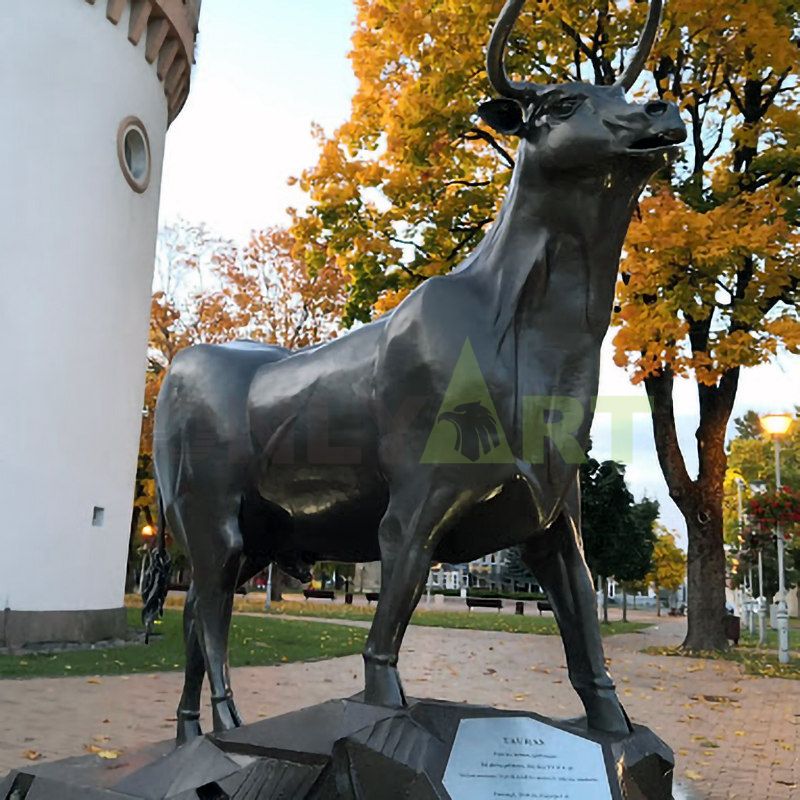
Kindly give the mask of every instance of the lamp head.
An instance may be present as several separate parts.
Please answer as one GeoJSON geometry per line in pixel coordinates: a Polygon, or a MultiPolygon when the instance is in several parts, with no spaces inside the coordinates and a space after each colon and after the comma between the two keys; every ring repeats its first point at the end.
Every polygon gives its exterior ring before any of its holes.
{"type": "Polygon", "coordinates": [[[789,431],[793,422],[793,418],[791,414],[769,414],[761,417],[760,422],[761,426],[765,433],[774,438],[779,438],[785,436],[789,431]]]}

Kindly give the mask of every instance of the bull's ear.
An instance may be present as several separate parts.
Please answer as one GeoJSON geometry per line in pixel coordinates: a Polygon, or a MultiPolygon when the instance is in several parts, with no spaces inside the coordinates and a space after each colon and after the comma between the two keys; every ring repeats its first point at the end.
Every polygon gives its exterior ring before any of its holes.
{"type": "Polygon", "coordinates": [[[481,104],[478,109],[478,113],[481,119],[496,131],[506,135],[519,135],[524,130],[525,124],[523,110],[518,102],[508,99],[494,99],[481,104]]]}

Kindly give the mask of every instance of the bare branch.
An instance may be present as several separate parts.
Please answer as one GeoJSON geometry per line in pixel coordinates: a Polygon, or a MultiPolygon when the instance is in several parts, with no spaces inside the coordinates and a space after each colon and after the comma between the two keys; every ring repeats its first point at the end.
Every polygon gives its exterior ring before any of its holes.
{"type": "Polygon", "coordinates": [[[493,221],[491,218],[487,218],[469,227],[463,227],[455,226],[451,228],[451,232],[463,232],[467,234],[453,249],[446,257],[446,261],[452,261],[463,249],[469,245],[485,226],[493,221]]]}
{"type": "Polygon", "coordinates": [[[479,140],[487,142],[501,157],[512,170],[515,166],[515,162],[513,158],[499,143],[489,132],[479,128],[473,128],[462,135],[463,139],[472,141],[479,140]]]}
{"type": "Polygon", "coordinates": [[[694,500],[694,484],[687,470],[677,433],[673,402],[673,392],[674,376],[666,366],[660,375],[645,378],[645,385],[652,408],[652,419],[658,458],[667,483],[670,495],[682,511],[690,509],[694,500]]]}

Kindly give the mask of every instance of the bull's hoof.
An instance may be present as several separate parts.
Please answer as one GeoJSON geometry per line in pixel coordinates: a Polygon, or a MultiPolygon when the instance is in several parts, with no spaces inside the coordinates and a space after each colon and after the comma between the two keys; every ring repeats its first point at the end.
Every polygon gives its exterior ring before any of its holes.
{"type": "Polygon", "coordinates": [[[199,712],[195,712],[183,711],[179,709],[177,713],[177,730],[176,741],[178,746],[185,744],[202,735],[202,731],[199,720],[199,712]]]}
{"type": "Polygon", "coordinates": [[[393,708],[400,708],[406,705],[406,700],[397,668],[394,666],[383,663],[376,663],[365,656],[365,686],[364,701],[369,704],[393,708]]]}
{"type": "Polygon", "coordinates": [[[212,698],[213,724],[215,732],[221,732],[235,729],[242,726],[242,721],[231,696],[227,696],[222,698],[212,698]]]}
{"type": "Polygon", "coordinates": [[[627,737],[633,730],[629,719],[613,689],[604,689],[591,692],[579,692],[585,708],[589,727],[595,730],[627,737]]]}

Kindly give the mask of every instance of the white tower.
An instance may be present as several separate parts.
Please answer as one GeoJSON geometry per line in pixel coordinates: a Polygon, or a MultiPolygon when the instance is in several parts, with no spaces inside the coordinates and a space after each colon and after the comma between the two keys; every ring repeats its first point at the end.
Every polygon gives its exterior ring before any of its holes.
{"type": "Polygon", "coordinates": [[[144,381],[144,371],[165,133],[187,99],[201,0],[1,0],[0,5],[0,105],[4,122],[0,150],[0,276],[0,371],[0,645],[55,641],[92,641],[120,634],[126,629],[123,596],[144,381]]]}

